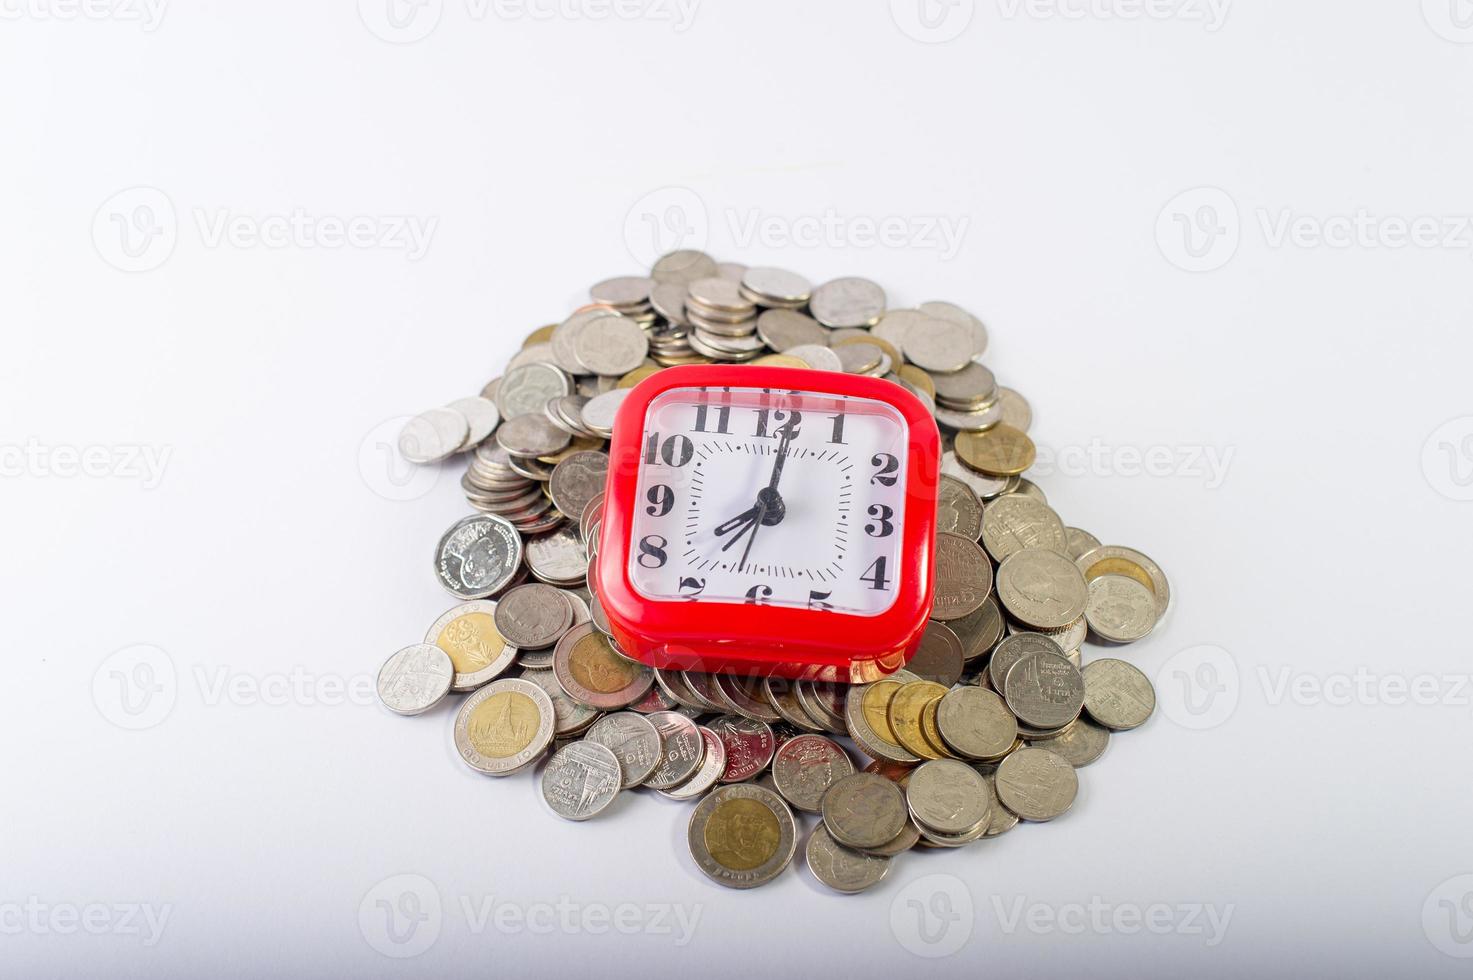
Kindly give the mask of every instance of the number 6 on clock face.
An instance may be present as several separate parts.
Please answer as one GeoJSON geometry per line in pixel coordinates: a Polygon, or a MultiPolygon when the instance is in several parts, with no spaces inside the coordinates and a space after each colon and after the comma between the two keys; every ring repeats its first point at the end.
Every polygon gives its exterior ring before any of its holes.
{"type": "Polygon", "coordinates": [[[592,577],[616,640],[626,652],[655,665],[795,674],[817,667],[848,667],[832,677],[850,679],[895,669],[918,637],[929,611],[939,438],[929,410],[908,392],[889,382],[834,373],[763,367],[672,368],[644,381],[628,397],[616,422],[598,556],[592,577]]]}

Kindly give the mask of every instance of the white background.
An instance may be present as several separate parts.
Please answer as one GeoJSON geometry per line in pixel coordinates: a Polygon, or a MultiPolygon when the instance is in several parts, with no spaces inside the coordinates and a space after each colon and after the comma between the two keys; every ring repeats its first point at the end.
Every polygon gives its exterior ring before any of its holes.
{"type": "Polygon", "coordinates": [[[0,806],[0,959],[14,975],[469,975],[1014,976],[1466,974],[1473,927],[1469,733],[1468,554],[1473,528],[1473,392],[1469,388],[1473,14],[1465,0],[1390,3],[1242,0],[1218,7],[1123,0],[701,1],[687,24],[651,1],[624,20],[590,0],[527,8],[429,0],[392,26],[382,2],[170,3],[159,13],[121,0],[0,0],[0,331],[4,778],[0,806]],[[989,365],[1034,403],[1038,443],[1062,462],[1036,477],[1066,521],[1157,558],[1175,588],[1169,621],[1125,654],[1157,680],[1162,707],[1145,728],[1116,738],[1065,818],[955,852],[907,853],[871,894],[836,897],[797,867],[762,892],[726,892],[699,876],[683,844],[688,807],[635,793],[586,826],[551,817],[530,778],[480,779],[455,758],[451,707],[404,720],[359,697],[382,661],[450,605],[429,572],[435,537],[466,509],[453,472],[408,474],[381,452],[397,418],[479,390],[534,327],[563,317],[598,278],[641,271],[651,250],[680,240],[733,260],[881,281],[896,307],[945,298],[974,309],[993,331],[989,365]],[[599,914],[627,901],[700,915],[688,944],[650,917],[637,935],[595,934],[599,914]],[[330,248],[331,228],[271,245],[248,234],[294,212],[313,222],[368,218],[366,241],[330,248]],[[520,915],[565,897],[578,914],[546,935],[466,916],[488,898],[520,915]],[[407,892],[428,918],[393,942],[381,905],[407,892]],[[169,914],[151,946],[112,905],[169,914]],[[391,233],[405,215],[434,231],[412,256],[391,233]],[[1396,247],[1415,218],[1432,219],[1434,240],[1396,247]],[[1159,915],[1169,934],[1131,933],[1132,913],[1159,915]],[[1140,476],[1131,452],[1155,447],[1167,465],[1140,476]],[[96,903],[95,936],[67,924],[96,903]],[[146,451],[165,463],[152,477],[129,460],[146,451]],[[1231,916],[1221,936],[1191,906],[1231,916]],[[1425,683],[1428,705],[1398,696],[1425,683]],[[89,446],[92,476],[72,471],[89,446]]]}

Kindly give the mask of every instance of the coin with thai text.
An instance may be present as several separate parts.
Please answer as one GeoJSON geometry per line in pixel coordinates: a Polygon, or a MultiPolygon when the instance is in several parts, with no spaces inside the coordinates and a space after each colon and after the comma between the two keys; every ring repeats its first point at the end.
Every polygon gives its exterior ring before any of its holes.
{"type": "Polygon", "coordinates": [[[1084,707],[1095,721],[1111,730],[1127,730],[1141,726],[1154,711],[1156,701],[1154,689],[1149,679],[1137,667],[1117,659],[1105,658],[1092,661],[1082,670],[1084,686],[1084,707]]]}
{"type": "Polygon", "coordinates": [[[589,819],[609,806],[616,797],[621,786],[620,764],[613,751],[604,745],[586,739],[569,743],[558,749],[543,771],[541,783],[542,796],[554,813],[568,820],[579,821],[589,819]]]}
{"type": "Polygon", "coordinates": [[[404,715],[415,715],[425,712],[443,700],[450,690],[455,671],[453,663],[446,652],[433,644],[417,643],[399,650],[384,663],[377,676],[376,689],[381,702],[392,711],[404,715]]]}

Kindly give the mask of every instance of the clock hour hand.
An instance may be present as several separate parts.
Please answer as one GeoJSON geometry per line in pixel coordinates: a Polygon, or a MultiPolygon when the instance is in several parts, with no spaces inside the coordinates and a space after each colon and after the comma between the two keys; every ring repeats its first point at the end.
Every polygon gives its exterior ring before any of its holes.
{"type": "Polygon", "coordinates": [[[754,506],[735,517],[717,526],[714,530],[715,535],[719,537],[743,527],[755,519],[759,508],[754,506]]]}

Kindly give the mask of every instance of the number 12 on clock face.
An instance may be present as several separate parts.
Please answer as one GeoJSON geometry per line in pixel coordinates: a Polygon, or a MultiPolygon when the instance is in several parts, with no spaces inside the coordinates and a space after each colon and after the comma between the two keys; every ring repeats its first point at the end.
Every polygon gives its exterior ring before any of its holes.
{"type": "Polygon", "coordinates": [[[629,545],[628,580],[646,599],[769,605],[876,617],[892,607],[907,569],[901,546],[906,515],[909,430],[906,418],[885,400],[761,387],[677,387],[655,396],[645,413],[629,545]]]}

